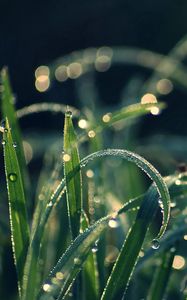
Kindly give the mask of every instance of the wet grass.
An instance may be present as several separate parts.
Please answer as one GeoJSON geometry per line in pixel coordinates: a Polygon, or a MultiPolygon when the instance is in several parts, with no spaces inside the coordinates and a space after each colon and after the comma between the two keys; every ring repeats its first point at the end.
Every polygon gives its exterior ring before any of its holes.
{"type": "MultiPolygon", "coordinates": [[[[154,70],[153,76],[142,87],[138,102],[133,100],[129,105],[123,103],[109,112],[101,110],[94,102],[86,107],[82,101],[80,110],[61,103],[38,103],[16,110],[7,69],[1,71],[1,113],[2,119],[1,128],[7,191],[2,192],[2,199],[9,207],[9,227],[6,215],[1,217],[0,228],[2,235],[0,241],[2,250],[0,254],[3,261],[10,235],[13,259],[12,268],[16,268],[17,280],[17,290],[12,293],[1,286],[1,298],[26,300],[79,299],[103,300],[128,299],[185,299],[187,294],[185,283],[187,226],[186,219],[187,175],[185,164],[168,175],[167,170],[163,177],[154,165],[154,151],[149,153],[151,162],[135,152],[133,146],[136,140],[136,130],[141,119],[147,115],[158,116],[166,107],[165,103],[157,100],[158,93],[166,94],[170,92],[174,83],[186,89],[186,84],[182,76],[187,73],[182,63],[181,50],[185,45],[185,38],[171,52],[167,57],[137,49],[117,48],[104,48],[81,51],[57,60],[49,66],[51,77],[47,80],[58,80],[77,79],[79,98],[85,90],[88,96],[93,92],[80,79],[95,69],[101,72],[107,71],[114,64],[137,64],[154,70]],[[23,117],[45,111],[60,113],[64,122],[63,136],[47,147],[44,146],[45,138],[39,141],[35,138],[25,149],[19,123],[23,117]],[[33,176],[29,172],[29,165],[34,158],[29,152],[37,144],[44,156],[43,165],[40,176],[35,178],[36,188],[33,193],[33,176]],[[127,147],[134,151],[126,150],[127,147]]],[[[168,149],[156,158],[162,164],[164,159],[167,167],[167,158],[173,155],[168,149]]],[[[7,276],[7,271],[4,267],[10,262],[5,260],[0,275],[2,279],[7,276]]],[[[47,136],[48,142],[51,136],[47,136]]]]}

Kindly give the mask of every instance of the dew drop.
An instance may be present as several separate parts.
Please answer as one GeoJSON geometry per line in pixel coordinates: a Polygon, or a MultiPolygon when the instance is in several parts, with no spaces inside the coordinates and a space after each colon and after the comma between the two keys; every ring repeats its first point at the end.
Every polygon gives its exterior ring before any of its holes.
{"type": "Polygon", "coordinates": [[[96,253],[98,250],[97,244],[96,246],[95,244],[92,248],[92,253],[96,253]]]}
{"type": "Polygon", "coordinates": [[[6,127],[4,130],[5,133],[8,133],[8,129],[6,127]]]}
{"type": "Polygon", "coordinates": [[[108,223],[109,227],[114,228],[115,228],[119,227],[119,223],[117,219],[115,218],[111,218],[108,223]]]}
{"type": "Polygon", "coordinates": [[[153,239],[152,242],[152,249],[156,250],[159,249],[160,245],[159,241],[157,239],[153,239]]]}
{"type": "Polygon", "coordinates": [[[7,144],[6,143],[5,139],[4,141],[3,139],[1,143],[3,144],[1,145],[3,145],[7,144]]]}
{"type": "Polygon", "coordinates": [[[17,179],[17,175],[14,173],[10,173],[8,176],[8,177],[11,182],[15,182],[17,179]]]}
{"type": "Polygon", "coordinates": [[[74,260],[74,264],[76,265],[80,265],[81,264],[81,260],[80,259],[75,257],[74,260]]]}
{"type": "Polygon", "coordinates": [[[53,204],[51,200],[47,205],[48,207],[52,207],[53,204]]]}
{"type": "Polygon", "coordinates": [[[66,111],[66,116],[71,117],[72,116],[72,112],[69,110],[66,111]]]}
{"type": "Polygon", "coordinates": [[[16,148],[17,147],[17,143],[15,142],[13,142],[13,147],[16,148]]]}

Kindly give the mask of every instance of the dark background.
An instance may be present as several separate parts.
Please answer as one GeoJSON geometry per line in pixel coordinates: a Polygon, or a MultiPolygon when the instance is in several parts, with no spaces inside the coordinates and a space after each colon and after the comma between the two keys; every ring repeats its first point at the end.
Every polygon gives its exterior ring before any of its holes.
{"type": "Polygon", "coordinates": [[[24,1],[26,2],[1,0],[0,5],[1,10],[0,27],[0,67],[7,65],[9,68],[13,88],[19,99],[17,106],[38,101],[44,98],[43,94],[38,93],[35,89],[34,84],[34,71],[38,65],[46,64],[58,57],[69,53],[72,51],[89,47],[106,45],[111,46],[117,45],[126,46],[134,46],[153,50],[162,53],[167,54],[172,47],[176,44],[178,40],[184,36],[187,31],[187,22],[186,18],[187,4],[186,0],[158,0],[154,1],[146,0],[139,1],[125,0],[97,0],[91,1],[87,0],[67,1],[63,0],[59,1],[24,1]]]}

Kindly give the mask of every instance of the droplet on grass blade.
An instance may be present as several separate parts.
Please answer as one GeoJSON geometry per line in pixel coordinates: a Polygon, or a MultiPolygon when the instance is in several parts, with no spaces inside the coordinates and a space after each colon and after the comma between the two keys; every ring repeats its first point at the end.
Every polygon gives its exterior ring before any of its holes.
{"type": "Polygon", "coordinates": [[[160,245],[159,240],[155,239],[153,239],[152,242],[152,249],[156,250],[159,249],[160,245]]]}
{"type": "Polygon", "coordinates": [[[8,175],[8,179],[12,182],[15,182],[17,179],[17,174],[13,173],[11,173],[8,175]]]}

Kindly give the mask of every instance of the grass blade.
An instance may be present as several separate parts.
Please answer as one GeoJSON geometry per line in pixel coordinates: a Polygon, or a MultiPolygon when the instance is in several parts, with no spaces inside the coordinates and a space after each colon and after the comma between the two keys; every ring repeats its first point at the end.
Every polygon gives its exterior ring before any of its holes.
{"type": "Polygon", "coordinates": [[[25,191],[25,193],[28,192],[29,188],[29,177],[26,165],[21,136],[19,125],[17,119],[16,112],[14,106],[14,97],[12,93],[7,69],[5,67],[1,72],[1,78],[3,90],[2,89],[1,102],[1,106],[2,116],[4,119],[7,117],[9,121],[9,125],[10,125],[13,142],[17,145],[17,160],[18,160],[22,177],[23,187],[25,191]]]}
{"type": "MultiPolygon", "coordinates": [[[[92,252],[88,255],[88,257],[84,265],[82,273],[83,279],[83,291],[84,299],[94,300],[98,299],[99,293],[99,282],[97,266],[96,254],[92,252]]],[[[88,218],[87,217],[85,213],[83,211],[82,215],[81,226],[81,230],[84,231],[88,228],[89,224],[88,218]]]]}
{"type": "Polygon", "coordinates": [[[107,216],[97,222],[77,237],[64,254],[60,259],[55,267],[51,272],[49,276],[43,285],[43,289],[40,293],[37,299],[47,299],[46,297],[50,296],[63,298],[67,294],[73,283],[82,266],[95,242],[100,237],[103,232],[107,227],[111,216],[107,216]],[[54,277],[56,279],[54,282],[54,277]]]}
{"type": "Polygon", "coordinates": [[[69,215],[70,225],[73,239],[79,234],[80,226],[80,221],[82,205],[82,179],[80,170],[77,171],[74,177],[68,178],[69,174],[73,173],[79,167],[80,163],[78,150],[77,143],[77,139],[74,130],[72,120],[72,113],[68,111],[65,115],[64,136],[64,157],[63,155],[64,161],[64,175],[66,183],[66,195],[68,211],[69,215]]]}
{"type": "Polygon", "coordinates": [[[147,161],[142,157],[137,154],[134,153],[126,150],[120,149],[106,149],[108,150],[103,150],[93,153],[86,157],[81,161],[81,166],[85,166],[94,159],[101,157],[108,156],[120,157],[123,159],[133,162],[145,172],[155,183],[157,187],[159,193],[160,199],[162,203],[161,206],[163,214],[163,222],[158,235],[157,238],[161,238],[165,231],[169,220],[170,212],[170,198],[167,186],[163,179],[157,170],[147,161]]]}
{"type": "Polygon", "coordinates": [[[164,297],[169,279],[172,270],[172,266],[174,258],[176,253],[176,249],[170,248],[172,249],[168,249],[162,253],[161,259],[161,263],[159,267],[158,267],[154,276],[153,281],[151,285],[150,289],[147,295],[147,300],[153,300],[164,299],[164,297]]]}
{"type": "Polygon", "coordinates": [[[103,300],[109,299],[113,300],[118,299],[122,299],[126,291],[134,269],[138,260],[138,256],[145,238],[146,233],[150,223],[158,207],[158,200],[159,196],[156,188],[154,184],[150,188],[146,194],[143,202],[138,213],[134,224],[130,230],[120,252],[120,253],[109,278],[101,298],[103,300]]]}
{"type": "Polygon", "coordinates": [[[13,141],[9,125],[7,118],[3,135],[3,139],[4,157],[5,165],[6,179],[8,191],[9,204],[10,220],[13,250],[15,263],[18,277],[19,287],[20,289],[23,277],[23,272],[29,241],[29,227],[28,223],[27,216],[24,191],[21,173],[16,150],[14,147],[13,141]]]}

